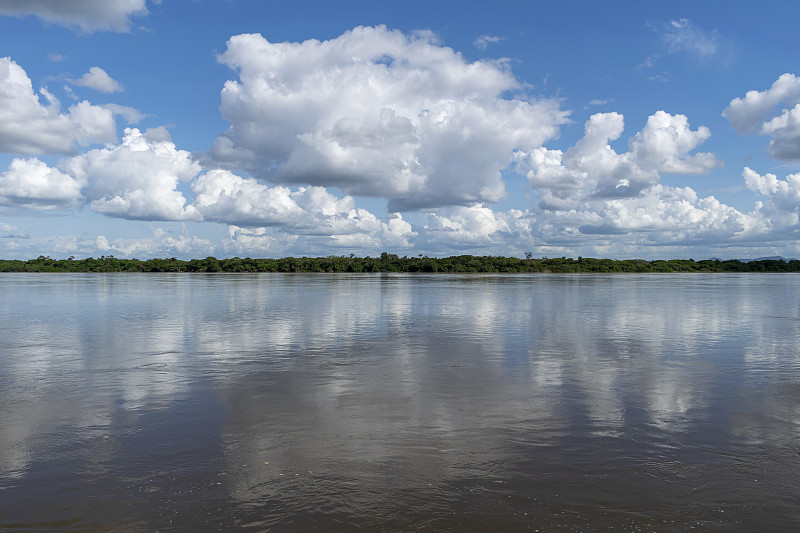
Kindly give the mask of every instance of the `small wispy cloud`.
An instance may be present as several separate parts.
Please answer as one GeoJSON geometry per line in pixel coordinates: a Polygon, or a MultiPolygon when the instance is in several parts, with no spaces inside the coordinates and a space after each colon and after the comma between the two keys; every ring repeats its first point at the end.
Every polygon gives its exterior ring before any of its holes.
{"type": "Polygon", "coordinates": [[[63,87],[64,93],[72,99],[77,101],[79,98],[72,89],[69,85],[64,85],[63,87]]]}
{"type": "Polygon", "coordinates": [[[55,63],[58,62],[62,62],[66,60],[68,56],[52,52],[48,54],[48,60],[55,63]]]}
{"type": "Polygon", "coordinates": [[[649,56],[637,66],[635,70],[638,71],[651,68],[657,63],[660,58],[660,55],[653,55],[649,56]]]}
{"type": "MultiPolygon", "coordinates": [[[[660,24],[647,23],[649,27],[657,33],[664,48],[663,52],[648,55],[634,70],[641,71],[652,68],[667,56],[674,54],[683,54],[702,63],[706,63],[713,59],[717,59],[721,56],[725,57],[730,52],[729,48],[723,41],[716,30],[706,30],[699,27],[688,19],[683,18],[660,24]]],[[[655,75],[650,79],[660,79],[664,76],[655,75]]]]}
{"type": "Polygon", "coordinates": [[[116,115],[122,116],[128,124],[135,124],[141,121],[146,115],[140,111],[132,107],[115,104],[106,104],[102,106],[116,115]]]}
{"type": "Polygon", "coordinates": [[[0,223],[0,238],[15,239],[30,239],[29,235],[25,233],[19,232],[19,228],[5,223],[0,223]]]}
{"type": "Polygon", "coordinates": [[[662,39],[667,46],[670,53],[683,52],[688,53],[701,59],[709,59],[718,53],[720,44],[718,35],[715,30],[710,32],[703,30],[695,25],[688,19],[671,20],[666,26],[662,39]]]}
{"type": "Polygon", "coordinates": [[[78,80],[69,80],[76,85],[86,87],[105,93],[111,93],[120,92],[124,90],[121,84],[108,75],[102,68],[94,66],[78,80]]]}
{"type": "Polygon", "coordinates": [[[481,50],[485,50],[490,43],[496,43],[504,39],[500,37],[486,34],[478,37],[473,43],[475,47],[481,50]]]}
{"type": "Polygon", "coordinates": [[[594,99],[589,102],[582,108],[587,111],[590,107],[599,106],[603,106],[613,101],[613,99],[594,99]]]}

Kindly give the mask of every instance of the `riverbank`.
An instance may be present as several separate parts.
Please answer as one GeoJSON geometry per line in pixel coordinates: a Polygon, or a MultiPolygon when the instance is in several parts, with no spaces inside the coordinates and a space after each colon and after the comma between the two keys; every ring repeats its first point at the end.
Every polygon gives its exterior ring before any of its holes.
{"type": "Polygon", "coordinates": [[[111,256],[80,259],[54,259],[43,256],[29,260],[0,260],[0,272],[278,272],[291,273],[380,272],[479,273],[602,273],[717,272],[800,272],[800,260],[767,259],[750,261],[709,259],[697,261],[690,259],[656,260],[652,261],[636,259],[619,260],[587,258],[538,258],[520,259],[515,257],[462,255],[442,258],[428,257],[412,257],[383,253],[378,257],[330,256],[326,257],[238,258],[219,259],[212,257],[201,259],[182,260],[174,258],[140,260],[136,259],[122,259],[111,256]]]}

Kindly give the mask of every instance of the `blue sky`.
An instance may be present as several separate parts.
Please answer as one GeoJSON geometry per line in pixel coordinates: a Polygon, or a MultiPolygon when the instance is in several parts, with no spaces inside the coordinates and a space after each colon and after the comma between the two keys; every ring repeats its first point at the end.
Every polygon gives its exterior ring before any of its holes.
{"type": "Polygon", "coordinates": [[[800,256],[800,71],[797,3],[691,2],[278,2],[239,0],[0,0],[0,257],[25,259],[38,256],[201,257],[380,254],[447,256],[456,254],[665,258],[800,256]]]}

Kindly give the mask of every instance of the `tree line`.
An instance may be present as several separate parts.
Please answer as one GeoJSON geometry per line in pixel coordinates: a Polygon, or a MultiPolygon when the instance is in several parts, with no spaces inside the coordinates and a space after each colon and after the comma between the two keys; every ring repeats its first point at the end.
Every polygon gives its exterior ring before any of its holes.
{"type": "Polygon", "coordinates": [[[247,258],[236,257],[224,259],[209,257],[202,259],[181,260],[176,258],[122,259],[111,256],[91,257],[83,259],[54,259],[44,256],[29,260],[0,260],[0,272],[266,272],[299,273],[371,272],[486,273],[627,273],[714,272],[800,272],[800,260],[765,259],[749,261],[710,259],[697,261],[690,259],[656,260],[651,261],[635,259],[619,260],[587,258],[533,258],[528,253],[524,259],[514,257],[461,255],[441,258],[422,256],[402,257],[384,252],[379,257],[331,256],[323,257],[247,258]]]}

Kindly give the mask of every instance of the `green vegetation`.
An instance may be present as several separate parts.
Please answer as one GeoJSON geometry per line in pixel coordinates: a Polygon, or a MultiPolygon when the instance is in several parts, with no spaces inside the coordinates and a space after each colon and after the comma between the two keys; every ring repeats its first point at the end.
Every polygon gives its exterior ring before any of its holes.
{"type": "Polygon", "coordinates": [[[286,273],[345,272],[376,272],[485,273],[621,273],[696,272],[800,272],[800,260],[767,259],[750,261],[708,259],[699,261],[689,260],[619,260],[584,258],[532,258],[529,253],[524,260],[513,257],[464,255],[442,258],[400,256],[383,252],[379,257],[334,256],[268,259],[239,258],[219,259],[212,257],[185,261],[176,259],[119,259],[112,256],[81,259],[53,259],[43,256],[30,260],[0,260],[0,272],[282,272],[286,273]]]}

